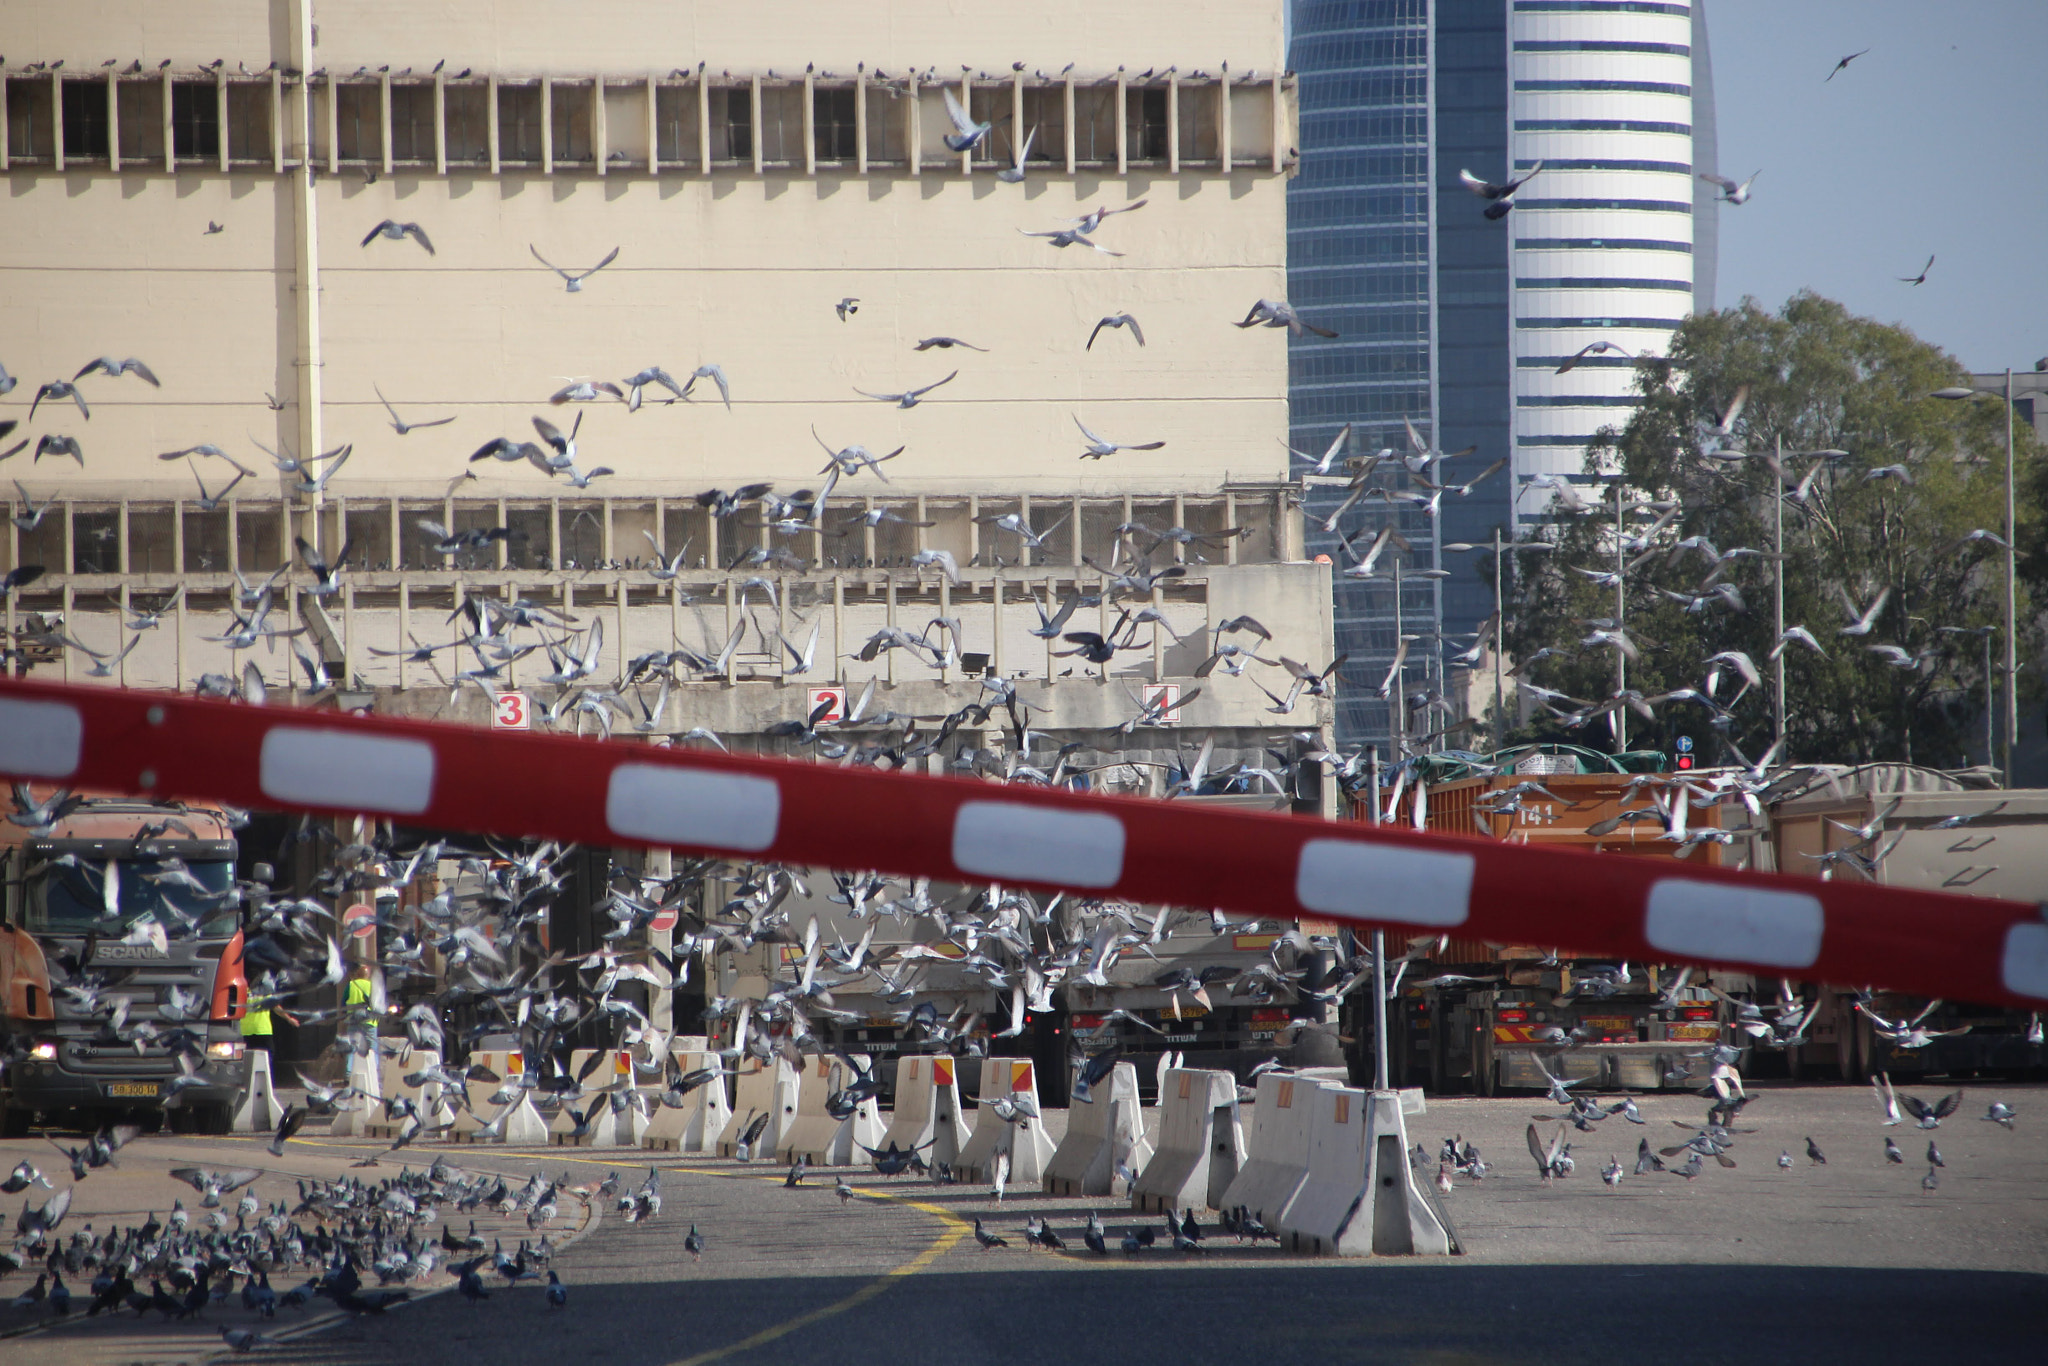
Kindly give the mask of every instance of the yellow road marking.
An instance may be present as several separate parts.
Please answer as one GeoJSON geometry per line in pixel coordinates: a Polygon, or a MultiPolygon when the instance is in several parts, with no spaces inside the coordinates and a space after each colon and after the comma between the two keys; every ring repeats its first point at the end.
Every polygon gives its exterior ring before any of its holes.
{"type": "Polygon", "coordinates": [[[939,1219],[944,1227],[938,1237],[924,1250],[908,1261],[884,1273],[845,1298],[760,1331],[736,1343],[702,1352],[675,1362],[671,1366],[702,1366],[760,1347],[816,1323],[847,1312],[883,1294],[898,1280],[920,1273],[964,1239],[972,1226],[943,1207],[872,1189],[861,1189],[860,1194],[875,1199],[896,1202],[939,1219]]]}
{"type": "MultiPolygon", "coordinates": [[[[893,1202],[936,1218],[943,1226],[938,1236],[915,1257],[885,1272],[846,1297],[760,1331],[736,1343],[704,1351],[675,1362],[671,1366],[702,1366],[766,1345],[816,1323],[847,1312],[885,1293],[898,1281],[924,1271],[963,1240],[973,1226],[943,1207],[872,1187],[860,1187],[856,1193],[865,1198],[893,1202]]],[[[546,1158],[597,1165],[635,1168],[656,1163],[578,1156],[552,1149],[532,1154],[505,1150],[502,1156],[546,1158]]],[[[731,1179],[782,1181],[782,1174],[726,1171],[685,1167],[669,1167],[670,1171],[688,1171],[731,1179]]],[[[294,1139],[309,1146],[343,1148],[376,1146],[294,1139]]]]}

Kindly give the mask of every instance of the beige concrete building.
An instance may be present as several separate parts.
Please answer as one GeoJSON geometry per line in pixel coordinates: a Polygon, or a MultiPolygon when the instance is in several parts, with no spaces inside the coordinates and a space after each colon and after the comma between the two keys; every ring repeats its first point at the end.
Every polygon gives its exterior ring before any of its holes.
{"type": "MultiPolygon", "coordinates": [[[[292,681],[289,648],[228,649],[235,593],[285,565],[272,620],[300,624],[353,703],[483,720],[490,690],[528,690],[537,709],[558,697],[537,654],[453,698],[444,679],[476,662],[466,648],[423,663],[380,652],[451,641],[450,611],[466,597],[527,598],[606,629],[593,684],[616,683],[635,655],[686,648],[719,667],[683,667],[655,734],[704,725],[746,733],[803,709],[806,688],[876,679],[903,691],[874,705],[913,715],[957,708],[987,670],[1022,681],[1049,731],[1121,721],[1139,684],[1193,687],[1216,621],[1250,613],[1273,631],[1265,656],[1330,662],[1328,567],[1305,563],[1287,476],[1285,333],[1234,327],[1257,299],[1284,297],[1284,186],[1295,136],[1278,1],[1061,0],[1022,9],[901,0],[873,4],[420,6],[384,0],[239,0],[170,9],[142,0],[18,0],[7,9],[0,168],[0,361],[20,384],[0,402],[11,514],[4,564],[47,570],[7,599],[9,642],[37,676],[91,677],[98,652],[112,681],[178,688],[255,663],[273,688],[292,681]],[[776,530],[756,502],[713,518],[695,495],[765,481],[779,497],[822,487],[826,443],[900,457],[840,477],[822,510],[776,530]],[[1109,629],[1124,611],[1155,611],[1097,681],[1028,628],[1075,592],[1089,598],[1063,629],[1109,629]],[[574,433],[579,487],[524,460],[471,459],[490,440],[534,441],[536,415],[574,433]],[[615,384],[653,364],[679,379],[717,365],[684,402],[656,383],[642,401],[548,402],[574,380],[615,384]],[[944,650],[853,658],[887,624],[918,634],[934,616],[960,622],[944,650]],[[1096,564],[1123,566],[1174,527],[1150,561],[1185,573],[1106,594],[1096,564]],[[156,379],[88,373],[69,394],[36,395],[98,356],[141,359],[156,379]],[[299,535],[350,566],[326,596],[290,550],[299,535]],[[263,448],[288,456],[343,449],[320,484],[278,469],[263,448]],[[990,131],[965,155],[948,149],[950,96],[990,131]],[[508,535],[443,554],[420,520],[508,535]],[[1143,200],[1064,249],[1040,234],[1143,200]],[[1086,459],[1080,423],[1115,442],[1162,445],[1086,459]],[[124,617],[180,589],[158,626],[132,633],[124,617]],[[944,382],[913,408],[863,398],[944,382]],[[1035,548],[994,520],[1013,513],[1045,535],[1035,548]],[[364,239],[388,219],[423,235],[364,239]],[[1096,320],[1125,312],[1144,329],[1101,329],[1096,320]],[[947,551],[958,576],[911,557],[947,551]]],[[[1211,675],[1183,721],[1259,735],[1321,726],[1328,705],[1310,694],[1278,713],[1256,683],[1286,699],[1288,674],[1256,665],[1242,678],[1211,675]]]]}

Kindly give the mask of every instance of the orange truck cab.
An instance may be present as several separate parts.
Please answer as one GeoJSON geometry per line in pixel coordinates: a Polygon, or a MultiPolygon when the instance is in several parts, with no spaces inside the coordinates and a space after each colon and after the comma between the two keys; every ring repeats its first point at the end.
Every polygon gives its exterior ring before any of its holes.
{"type": "MultiPolygon", "coordinates": [[[[0,1028],[19,1042],[20,1052],[0,1076],[0,1122],[9,1136],[24,1133],[38,1114],[141,1112],[154,1124],[184,1059],[196,1060],[198,1084],[185,1087],[173,1115],[201,1132],[225,1132],[245,1071],[237,1022],[246,1009],[248,987],[241,963],[242,898],[236,881],[236,838],[224,812],[88,794],[40,825],[25,823],[20,801],[0,824],[0,1028]]],[[[38,784],[25,793],[34,802],[46,802],[56,791],[38,784]]]]}

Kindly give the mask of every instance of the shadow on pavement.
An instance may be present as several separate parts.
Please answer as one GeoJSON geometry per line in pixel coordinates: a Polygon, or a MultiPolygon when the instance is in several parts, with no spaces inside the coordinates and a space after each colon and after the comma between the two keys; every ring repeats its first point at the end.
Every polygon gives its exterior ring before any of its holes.
{"type": "MultiPolygon", "coordinates": [[[[751,1349],[719,1358],[739,1362],[830,1362],[834,1366],[957,1366],[962,1361],[1100,1362],[1559,1362],[1574,1366],[1609,1357],[1648,1362],[1727,1357],[1745,1365],[2036,1360],[2048,1326],[2048,1277],[2024,1273],[1762,1266],[1608,1265],[1521,1268],[1462,1264],[1320,1263],[1249,1269],[1155,1257],[1072,1258],[1068,1265],[1002,1269],[1000,1260],[1030,1255],[1021,1250],[980,1251],[969,1244],[939,1265],[972,1266],[891,1280],[886,1290],[751,1349]]],[[[569,1351],[617,1366],[660,1366],[717,1350],[855,1295],[872,1281],[849,1277],[689,1280],[677,1282],[571,1284],[569,1309],[551,1313],[534,1287],[497,1291],[482,1305],[445,1296],[379,1321],[362,1321],[292,1345],[291,1360],[326,1366],[403,1366],[407,1363],[552,1361],[569,1351]]]]}

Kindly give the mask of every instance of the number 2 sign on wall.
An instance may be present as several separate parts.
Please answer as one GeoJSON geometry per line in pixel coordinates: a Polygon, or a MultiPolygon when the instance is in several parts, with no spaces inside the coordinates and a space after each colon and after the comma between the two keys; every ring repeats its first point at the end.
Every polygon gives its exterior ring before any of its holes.
{"type": "Polygon", "coordinates": [[[494,693],[493,729],[531,730],[531,721],[528,699],[522,691],[508,691],[494,693]]]}

